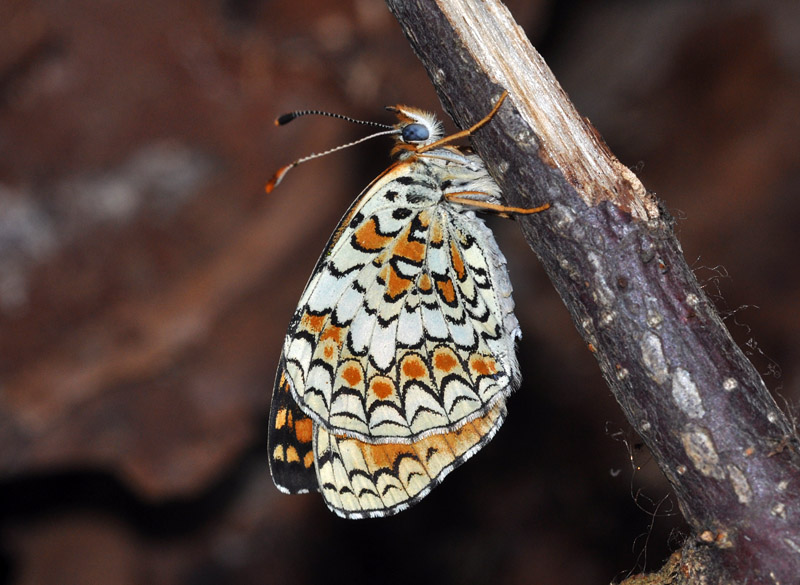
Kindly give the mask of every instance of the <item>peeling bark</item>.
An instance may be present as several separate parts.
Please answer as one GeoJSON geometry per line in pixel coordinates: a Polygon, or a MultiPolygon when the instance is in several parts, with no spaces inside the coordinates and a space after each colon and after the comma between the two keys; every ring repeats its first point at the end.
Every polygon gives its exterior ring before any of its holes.
{"type": "Polygon", "coordinates": [[[680,569],[668,573],[679,583],[795,584],[800,574],[800,461],[797,436],[751,363],[738,348],[685,261],[669,215],[629,169],[613,156],[588,122],[577,113],[547,67],[503,5],[493,0],[386,0],[430,76],[446,108],[463,128],[480,119],[506,88],[511,94],[495,118],[473,138],[473,143],[513,206],[552,205],[548,212],[518,218],[528,243],[542,262],[631,425],[641,434],[673,488],[692,533],[681,550],[680,569]]]}

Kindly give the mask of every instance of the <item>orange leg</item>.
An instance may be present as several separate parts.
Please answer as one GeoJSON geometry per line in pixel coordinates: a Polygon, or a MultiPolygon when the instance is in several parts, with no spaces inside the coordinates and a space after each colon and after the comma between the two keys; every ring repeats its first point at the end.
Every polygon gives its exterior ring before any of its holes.
{"type": "Polygon", "coordinates": [[[462,192],[445,194],[445,198],[450,202],[462,204],[488,211],[491,211],[502,215],[515,214],[522,214],[524,215],[537,213],[550,208],[550,204],[546,203],[540,206],[532,208],[525,208],[506,206],[473,199],[468,197],[464,197],[465,195],[484,194],[483,192],[477,191],[466,191],[462,192]]]}
{"type": "Polygon", "coordinates": [[[508,95],[508,91],[504,91],[491,111],[482,119],[469,128],[455,133],[449,136],[444,137],[437,141],[420,148],[416,151],[420,153],[434,149],[458,139],[468,137],[491,120],[497,112],[508,95]]]}

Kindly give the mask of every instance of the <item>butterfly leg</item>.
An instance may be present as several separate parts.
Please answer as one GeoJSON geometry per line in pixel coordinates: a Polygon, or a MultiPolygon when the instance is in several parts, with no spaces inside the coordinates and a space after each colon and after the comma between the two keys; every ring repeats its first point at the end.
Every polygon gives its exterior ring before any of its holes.
{"type": "Polygon", "coordinates": [[[469,128],[455,133],[418,149],[417,153],[425,152],[440,147],[445,144],[452,142],[461,138],[468,137],[491,120],[497,112],[508,95],[508,91],[504,91],[490,112],[482,119],[469,128]]]}
{"type": "Polygon", "coordinates": [[[502,205],[468,197],[470,195],[487,195],[479,191],[464,191],[453,193],[445,193],[445,198],[451,202],[476,208],[481,210],[494,212],[503,216],[509,216],[514,214],[525,215],[537,213],[549,209],[550,204],[546,203],[540,206],[532,208],[524,208],[502,205]]]}

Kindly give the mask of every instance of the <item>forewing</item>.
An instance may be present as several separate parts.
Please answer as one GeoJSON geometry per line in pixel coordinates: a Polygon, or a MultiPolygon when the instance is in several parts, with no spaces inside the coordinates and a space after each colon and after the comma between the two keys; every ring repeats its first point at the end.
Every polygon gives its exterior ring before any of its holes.
{"type": "Polygon", "coordinates": [[[291,383],[285,372],[284,360],[281,359],[273,391],[268,439],[268,445],[270,469],[275,485],[285,493],[295,494],[318,490],[313,448],[313,421],[297,405],[291,393],[291,383]]]}

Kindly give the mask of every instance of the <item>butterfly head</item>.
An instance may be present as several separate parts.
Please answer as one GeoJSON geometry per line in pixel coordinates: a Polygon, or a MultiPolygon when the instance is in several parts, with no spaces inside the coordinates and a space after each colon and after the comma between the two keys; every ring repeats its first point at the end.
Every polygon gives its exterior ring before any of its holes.
{"type": "Polygon", "coordinates": [[[368,121],[358,120],[338,114],[316,110],[306,110],[290,112],[280,116],[275,121],[275,125],[282,126],[299,117],[310,115],[319,115],[337,118],[359,124],[380,127],[381,131],[319,153],[315,153],[298,159],[291,163],[280,168],[265,186],[266,193],[270,193],[282,180],[286,173],[297,165],[355,145],[379,136],[391,135],[395,137],[396,143],[392,151],[392,156],[402,160],[438,141],[442,138],[443,132],[441,122],[432,114],[419,109],[406,106],[399,105],[387,107],[387,110],[394,112],[398,119],[397,124],[389,125],[368,121]]]}
{"type": "Polygon", "coordinates": [[[396,106],[387,106],[387,110],[394,112],[399,121],[393,127],[398,131],[395,136],[396,144],[392,151],[392,155],[400,158],[404,158],[415,152],[420,148],[440,140],[444,134],[441,122],[431,113],[412,107],[400,105],[396,106]]]}

